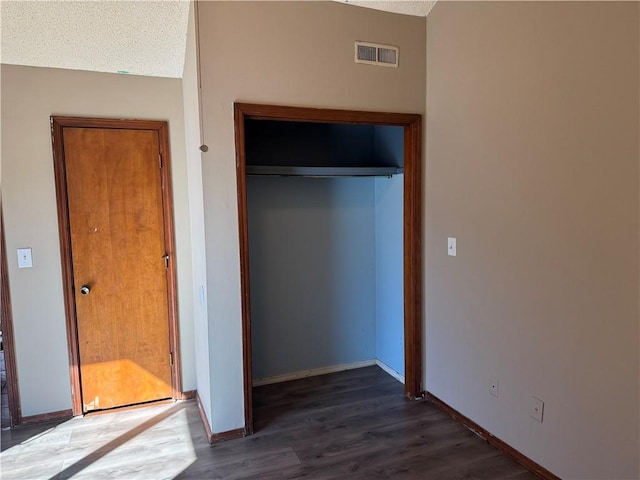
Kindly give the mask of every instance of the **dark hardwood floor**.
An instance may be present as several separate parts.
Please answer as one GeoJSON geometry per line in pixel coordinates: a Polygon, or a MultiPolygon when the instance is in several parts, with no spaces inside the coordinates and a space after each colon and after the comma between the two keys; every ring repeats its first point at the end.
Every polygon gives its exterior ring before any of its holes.
{"type": "Polygon", "coordinates": [[[441,412],[427,401],[406,401],[400,384],[377,367],[360,369],[256,388],[254,394],[256,433],[252,436],[211,446],[207,443],[196,405],[192,400],[70,420],[65,422],[19,428],[2,432],[2,479],[56,479],[60,478],[127,479],[191,478],[196,479],[386,479],[536,479],[534,475],[441,412]]]}

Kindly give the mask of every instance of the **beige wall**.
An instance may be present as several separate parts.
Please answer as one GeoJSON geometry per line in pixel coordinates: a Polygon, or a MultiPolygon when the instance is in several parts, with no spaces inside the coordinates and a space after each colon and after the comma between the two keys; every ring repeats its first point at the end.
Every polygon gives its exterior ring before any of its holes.
{"type": "Polygon", "coordinates": [[[211,388],[212,431],[219,432],[243,426],[242,382],[241,316],[233,107],[235,101],[301,106],[422,113],[425,106],[425,18],[402,16],[330,2],[201,2],[199,6],[199,20],[204,142],[209,146],[209,152],[203,155],[203,181],[205,212],[211,388]],[[357,39],[400,46],[400,67],[396,69],[357,64],[353,62],[354,43],[357,39]]]}
{"type": "Polygon", "coordinates": [[[51,114],[83,116],[156,119],[169,121],[176,232],[179,306],[183,369],[183,388],[195,389],[195,365],[193,353],[193,312],[188,199],[181,81],[176,79],[149,78],[67,70],[2,65],[2,196],[6,229],[20,397],[24,417],[71,408],[69,372],[58,235],[57,217],[49,118],[51,114]],[[32,247],[34,267],[30,269],[17,269],[15,252],[18,247],[32,247]]]}
{"type": "Polygon", "coordinates": [[[196,5],[191,1],[189,13],[185,59],[182,83],[184,105],[186,154],[191,232],[192,269],[193,283],[193,302],[194,330],[198,332],[194,337],[193,351],[196,364],[196,382],[199,395],[207,418],[211,418],[209,354],[208,341],[208,323],[206,293],[206,277],[207,273],[205,243],[203,198],[201,140],[198,67],[196,21],[196,5]]]}
{"type": "Polygon", "coordinates": [[[428,390],[561,478],[640,479],[639,318],[639,4],[635,2],[533,2],[438,2],[427,18],[426,265],[426,385],[428,390]],[[529,418],[531,395],[545,400],[544,423],[529,418]],[[457,237],[457,258],[446,255],[447,236],[457,237]],[[490,379],[499,379],[499,398],[492,397],[488,390],[490,379]]]}

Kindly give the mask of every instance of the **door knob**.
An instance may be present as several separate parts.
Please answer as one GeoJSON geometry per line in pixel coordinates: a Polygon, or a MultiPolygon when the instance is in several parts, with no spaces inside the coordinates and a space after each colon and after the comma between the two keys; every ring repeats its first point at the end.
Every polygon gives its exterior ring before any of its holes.
{"type": "Polygon", "coordinates": [[[85,285],[80,288],[80,293],[83,295],[88,295],[90,292],[90,287],[87,285],[85,285]]]}

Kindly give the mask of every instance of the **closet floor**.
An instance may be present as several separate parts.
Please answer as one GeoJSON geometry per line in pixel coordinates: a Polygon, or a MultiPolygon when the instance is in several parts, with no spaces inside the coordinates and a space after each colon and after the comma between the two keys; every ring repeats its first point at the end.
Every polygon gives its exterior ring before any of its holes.
{"type": "Polygon", "coordinates": [[[260,387],[254,390],[254,410],[257,432],[252,436],[211,446],[207,442],[196,403],[191,400],[35,426],[26,426],[2,432],[2,452],[0,459],[3,479],[30,479],[89,478],[94,480],[122,478],[127,480],[173,478],[216,479],[377,479],[388,478],[411,479],[536,479],[534,475],[460,425],[428,402],[405,400],[399,383],[376,366],[260,387]]]}

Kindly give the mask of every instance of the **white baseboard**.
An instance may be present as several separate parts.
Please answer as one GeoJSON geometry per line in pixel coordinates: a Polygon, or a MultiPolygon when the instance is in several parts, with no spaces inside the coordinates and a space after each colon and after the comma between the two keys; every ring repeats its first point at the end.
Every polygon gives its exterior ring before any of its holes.
{"type": "Polygon", "coordinates": [[[262,378],[253,380],[253,387],[271,384],[321,375],[343,371],[371,366],[377,364],[377,360],[373,359],[364,361],[350,363],[302,371],[262,378]]]}
{"type": "Polygon", "coordinates": [[[403,384],[405,383],[405,379],[404,375],[401,374],[390,367],[384,363],[377,359],[376,358],[375,363],[378,366],[387,373],[403,384]]]}

